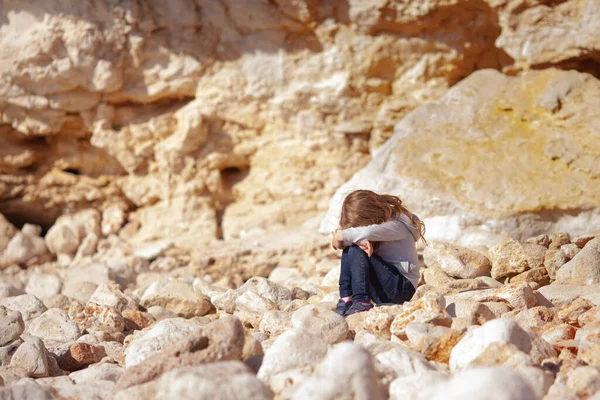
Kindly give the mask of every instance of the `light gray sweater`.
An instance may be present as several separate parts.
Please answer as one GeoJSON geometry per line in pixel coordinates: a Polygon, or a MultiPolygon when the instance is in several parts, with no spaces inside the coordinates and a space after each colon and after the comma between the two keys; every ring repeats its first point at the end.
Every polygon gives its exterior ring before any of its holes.
{"type": "Polygon", "coordinates": [[[364,240],[380,242],[375,252],[380,257],[397,268],[401,274],[407,278],[415,288],[417,288],[419,277],[418,257],[415,244],[419,237],[419,232],[408,216],[403,214],[396,219],[380,224],[350,228],[342,230],[343,245],[345,247],[364,240]]]}

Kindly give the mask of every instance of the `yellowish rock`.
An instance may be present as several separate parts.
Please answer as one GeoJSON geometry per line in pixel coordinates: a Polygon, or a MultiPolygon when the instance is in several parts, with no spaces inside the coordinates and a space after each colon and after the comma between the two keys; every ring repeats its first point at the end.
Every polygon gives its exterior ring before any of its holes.
{"type": "Polygon", "coordinates": [[[322,338],[330,344],[334,344],[345,340],[348,334],[349,328],[348,324],[343,316],[322,305],[307,305],[294,312],[291,318],[292,327],[304,330],[314,335],[322,338]]]}
{"type": "Polygon", "coordinates": [[[574,369],[568,373],[566,383],[567,387],[574,391],[574,394],[581,398],[586,398],[600,391],[600,370],[591,366],[582,366],[574,369]]]}
{"type": "Polygon", "coordinates": [[[405,336],[405,331],[406,327],[409,323],[414,321],[418,322],[431,323],[435,325],[450,326],[452,319],[445,309],[445,300],[444,296],[434,292],[427,294],[421,299],[404,303],[401,311],[394,319],[390,327],[391,334],[401,338],[405,336]]]}
{"type": "Polygon", "coordinates": [[[575,338],[579,340],[578,357],[590,365],[600,365],[600,322],[595,322],[587,325],[576,333],[575,338]]]}
{"type": "Polygon", "coordinates": [[[559,249],[564,245],[570,244],[571,243],[570,238],[568,233],[562,232],[560,233],[556,233],[551,235],[550,238],[550,243],[548,248],[551,249],[559,249]]]}
{"type": "Polygon", "coordinates": [[[488,321],[496,318],[493,312],[484,304],[480,302],[465,299],[463,300],[457,300],[449,303],[446,309],[450,316],[460,318],[468,319],[471,325],[482,325],[488,321]]]}
{"type": "Polygon", "coordinates": [[[541,334],[541,338],[551,344],[556,348],[565,347],[559,343],[568,340],[573,340],[575,336],[576,330],[573,326],[564,323],[562,324],[555,324],[545,329],[541,334]]]}
{"type": "Polygon", "coordinates": [[[372,333],[390,340],[391,334],[391,330],[390,332],[391,325],[395,317],[400,311],[399,307],[376,307],[368,311],[363,324],[364,329],[372,333]]]}
{"type": "Polygon", "coordinates": [[[509,343],[495,342],[488,345],[469,365],[471,367],[482,367],[505,366],[516,368],[517,367],[527,365],[533,366],[534,362],[529,355],[521,350],[516,345],[509,343]]]}
{"type": "Polygon", "coordinates": [[[431,265],[424,269],[423,276],[424,280],[426,284],[433,286],[440,286],[449,283],[454,280],[450,277],[443,271],[438,267],[434,265],[431,265]]]}
{"type": "Polygon", "coordinates": [[[551,249],[546,252],[544,259],[544,266],[549,276],[552,280],[556,279],[556,273],[568,260],[568,259],[564,252],[558,249],[551,249]]]}
{"type": "Polygon", "coordinates": [[[550,278],[546,268],[542,267],[540,268],[535,268],[521,273],[511,278],[509,282],[514,283],[530,282],[536,284],[538,288],[546,285],[550,284],[550,278]]]}
{"type": "MultiPolygon", "coordinates": [[[[598,144],[593,132],[597,131],[598,119],[597,112],[599,81],[591,75],[577,72],[547,69],[540,71],[531,71],[512,77],[490,70],[477,71],[459,83],[441,99],[420,107],[398,123],[395,128],[396,136],[382,147],[374,160],[337,191],[322,225],[322,232],[331,231],[329,224],[336,220],[343,195],[354,189],[365,188],[400,194],[407,205],[428,224],[428,239],[449,241],[458,245],[497,244],[503,237],[526,238],[542,232],[568,230],[571,235],[583,234],[599,221],[600,187],[596,182],[599,173],[598,144]],[[565,214],[562,210],[573,209],[583,210],[575,216],[565,214]],[[416,156],[420,162],[405,162],[416,156]],[[563,184],[560,190],[556,190],[556,181],[563,184]],[[490,154],[499,155],[491,163],[490,154]]],[[[523,255],[497,270],[503,276],[542,266],[542,248],[526,257],[521,246],[515,246],[516,255],[523,255]]],[[[492,277],[499,276],[492,270],[492,277]]]]}
{"type": "Polygon", "coordinates": [[[507,284],[499,288],[487,289],[455,294],[450,297],[454,300],[459,299],[469,299],[474,301],[487,302],[500,302],[508,304],[511,307],[516,310],[527,308],[535,307],[538,303],[534,293],[530,286],[526,284],[507,284]]]}
{"type": "Polygon", "coordinates": [[[448,364],[451,352],[455,345],[461,340],[464,335],[463,332],[451,329],[443,335],[437,338],[427,338],[419,343],[417,347],[418,351],[422,353],[425,357],[428,360],[445,364],[448,364]]]}
{"type": "Polygon", "coordinates": [[[589,241],[580,252],[575,255],[572,260],[563,265],[557,272],[556,279],[557,283],[565,284],[588,285],[600,283],[600,238],[596,238],[589,241]]]}
{"type": "Polygon", "coordinates": [[[598,17],[598,11],[595,7],[585,8],[589,4],[571,0],[563,2],[552,7],[537,7],[523,12],[519,12],[519,2],[501,3],[506,5],[500,12],[501,33],[497,40],[497,45],[508,53],[515,61],[516,66],[523,69],[532,66],[553,64],[582,56],[582,48],[598,48],[598,33],[595,22],[581,29],[580,20],[597,21],[598,17]],[[563,28],[558,33],[555,23],[560,20],[563,28]]]}
{"type": "Polygon", "coordinates": [[[558,317],[566,323],[576,326],[579,326],[578,321],[581,315],[595,306],[591,301],[583,298],[577,298],[572,302],[558,311],[558,317]]]}
{"type": "Polygon", "coordinates": [[[481,276],[489,275],[491,264],[489,259],[483,255],[473,250],[450,244],[438,242],[433,242],[426,247],[423,253],[424,261],[427,266],[433,266],[437,267],[450,276],[456,278],[469,279],[481,276]]]}
{"type": "Polygon", "coordinates": [[[86,305],[82,305],[78,303],[73,303],[69,309],[68,314],[70,319],[75,322],[81,331],[88,330],[98,330],[110,333],[115,333],[122,332],[125,328],[125,320],[121,314],[115,309],[102,306],[93,303],[89,303],[86,305]]]}
{"type": "Polygon", "coordinates": [[[501,279],[512,275],[519,274],[528,270],[542,267],[546,250],[544,246],[534,245],[536,244],[521,243],[513,239],[508,239],[489,249],[492,266],[492,277],[495,279],[501,279]]]}
{"type": "Polygon", "coordinates": [[[141,304],[145,307],[160,306],[174,312],[181,317],[188,318],[205,315],[211,310],[212,305],[208,297],[194,292],[191,284],[177,279],[173,279],[165,281],[156,282],[149,286],[144,292],[141,298],[141,304]]]}
{"type": "Polygon", "coordinates": [[[547,324],[558,323],[559,317],[556,309],[543,306],[538,306],[520,311],[515,317],[515,321],[522,327],[531,329],[538,333],[544,330],[547,324]]]}
{"type": "Polygon", "coordinates": [[[596,306],[586,311],[580,315],[579,316],[577,322],[580,327],[583,327],[589,323],[598,322],[600,321],[600,308],[596,306]]]}

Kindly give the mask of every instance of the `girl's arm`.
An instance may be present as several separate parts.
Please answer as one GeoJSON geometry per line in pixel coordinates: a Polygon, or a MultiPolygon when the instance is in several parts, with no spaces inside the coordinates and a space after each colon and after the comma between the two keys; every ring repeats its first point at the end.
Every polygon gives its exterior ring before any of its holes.
{"type": "MultiPolygon", "coordinates": [[[[340,230],[335,230],[337,231],[332,232],[332,239],[331,244],[332,248],[336,250],[340,250],[344,248],[344,245],[342,233],[340,230]]],[[[370,257],[372,256],[374,249],[372,243],[367,240],[361,241],[355,243],[370,257]]]]}
{"type": "Polygon", "coordinates": [[[385,222],[386,223],[359,227],[349,228],[342,231],[343,247],[348,246],[355,243],[367,240],[370,241],[395,241],[408,238],[412,238],[412,236],[402,221],[398,219],[385,222]]]}

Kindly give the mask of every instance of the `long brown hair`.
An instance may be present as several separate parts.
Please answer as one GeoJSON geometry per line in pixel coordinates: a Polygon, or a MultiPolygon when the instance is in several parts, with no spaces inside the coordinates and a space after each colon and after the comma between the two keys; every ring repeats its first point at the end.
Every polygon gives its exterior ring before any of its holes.
{"type": "Polygon", "coordinates": [[[426,243],[425,236],[425,224],[420,220],[402,204],[402,200],[399,197],[391,195],[381,195],[369,190],[356,190],[347,195],[342,206],[341,217],[339,223],[341,229],[377,224],[381,224],[396,218],[403,214],[407,216],[419,231],[420,238],[426,243]]]}

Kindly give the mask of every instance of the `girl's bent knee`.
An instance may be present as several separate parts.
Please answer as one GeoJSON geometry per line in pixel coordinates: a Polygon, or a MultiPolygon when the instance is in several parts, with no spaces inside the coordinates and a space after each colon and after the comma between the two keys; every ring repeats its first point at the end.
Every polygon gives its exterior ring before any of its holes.
{"type": "Polygon", "coordinates": [[[358,246],[353,244],[354,245],[349,246],[348,249],[347,254],[352,257],[363,257],[368,258],[368,257],[367,253],[358,246]]]}

